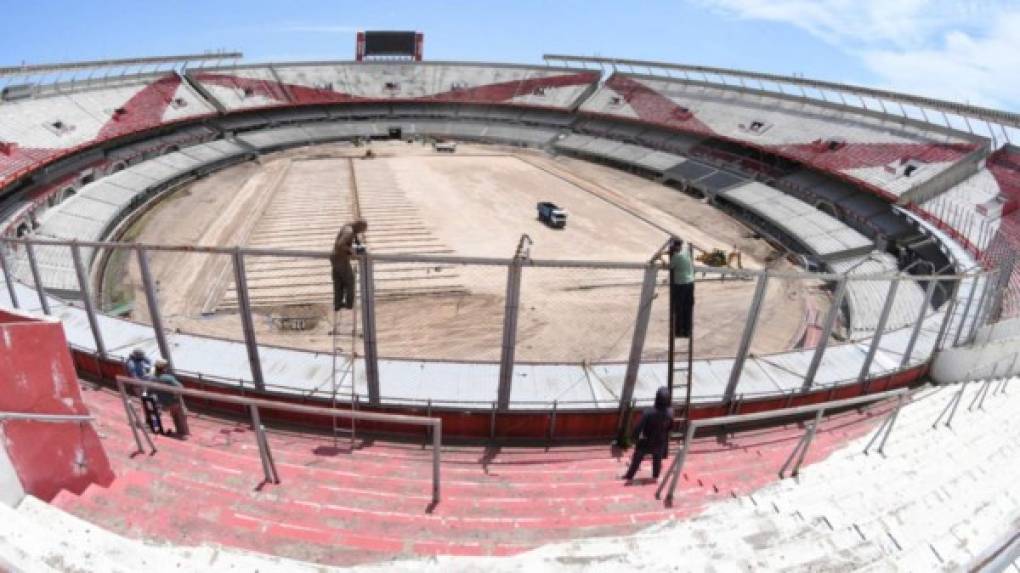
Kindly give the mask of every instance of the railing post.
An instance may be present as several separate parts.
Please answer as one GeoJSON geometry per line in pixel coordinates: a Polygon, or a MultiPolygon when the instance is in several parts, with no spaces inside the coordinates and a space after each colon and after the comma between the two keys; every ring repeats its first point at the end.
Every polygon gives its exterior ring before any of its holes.
{"type": "Polygon", "coordinates": [[[858,378],[859,383],[864,382],[870,374],[871,365],[878,350],[894,301],[897,291],[900,279],[894,278],[890,280],[890,284],[882,310],[866,356],[858,378]]]}
{"type": "Polygon", "coordinates": [[[965,327],[976,292],[978,289],[978,275],[974,275],[970,277],[970,290],[958,325],[953,340],[953,345],[954,347],[958,345],[962,334],[965,327]]]}
{"type": "Polygon", "coordinates": [[[514,365],[521,280],[522,274],[522,261],[520,257],[515,257],[508,267],[508,277],[507,282],[502,347],[497,398],[499,409],[504,410],[509,408],[512,386],[512,380],[514,365]]]}
{"type": "Polygon", "coordinates": [[[161,356],[173,370],[172,354],[164,331],[157,293],[149,265],[147,249],[138,245],[136,252],[141,278],[145,293],[150,320],[161,356]]]}
{"type": "Polygon", "coordinates": [[[79,285],[79,290],[93,336],[96,347],[96,351],[100,358],[105,358],[107,354],[101,330],[98,321],[96,310],[92,298],[88,277],[77,241],[72,241],[70,245],[70,249],[79,285]]]}
{"type": "Polygon", "coordinates": [[[943,304],[945,311],[940,327],[938,336],[934,347],[936,352],[942,349],[949,330],[949,328],[956,310],[960,284],[960,279],[956,279],[956,285],[951,296],[943,304]]]}
{"type": "Polygon", "coordinates": [[[723,402],[728,403],[732,400],[738,386],[742,371],[754,337],[765,295],[769,278],[767,271],[763,271],[758,277],[751,306],[748,312],[746,323],[737,353],[735,357],[729,380],[723,396],[723,402]]]}
{"type": "Polygon", "coordinates": [[[651,314],[651,309],[654,298],[658,266],[655,262],[649,264],[645,270],[632,339],[632,343],[619,404],[621,410],[625,409],[631,400],[637,380],[644,346],[651,314]]]}
{"type": "Polygon", "coordinates": [[[437,419],[433,428],[432,444],[433,450],[433,504],[437,504],[440,500],[440,479],[441,447],[442,425],[441,419],[437,419]]]}
{"type": "Polygon", "coordinates": [[[265,483],[279,483],[279,480],[275,473],[274,465],[271,461],[271,454],[269,453],[268,442],[265,437],[258,407],[252,403],[249,407],[252,427],[255,434],[261,462],[263,468],[265,483]]]}
{"type": "Polygon", "coordinates": [[[935,291],[937,280],[931,279],[926,289],[924,299],[915,322],[912,329],[911,335],[901,360],[900,367],[901,370],[908,366],[923,323],[935,291]]]}
{"type": "Polygon", "coordinates": [[[45,315],[50,315],[51,311],[48,302],[35,254],[33,243],[31,239],[26,239],[25,247],[31,273],[39,301],[40,307],[45,315]]]}
{"type": "Polygon", "coordinates": [[[976,334],[979,327],[983,325],[983,314],[986,308],[987,301],[988,297],[992,294],[994,287],[998,282],[998,280],[992,280],[993,276],[997,277],[998,271],[992,271],[983,275],[984,279],[984,287],[978,300],[978,304],[975,310],[971,326],[965,339],[965,343],[972,341],[976,334]]]}
{"type": "Polygon", "coordinates": [[[157,450],[145,430],[140,428],[136,413],[130,404],[123,382],[118,378],[116,381],[129,426],[131,427],[132,432],[137,448],[137,452],[144,453],[144,447],[139,436],[139,431],[141,431],[147,442],[150,448],[150,453],[155,454],[157,450]]]}
{"type": "Polygon", "coordinates": [[[668,491],[666,497],[666,502],[670,502],[674,499],[674,494],[688,454],[690,450],[693,437],[698,427],[697,421],[689,421],[684,435],[683,450],[677,453],[673,463],[660,483],[656,491],[656,499],[660,499],[663,489],[666,488],[668,481],[668,491]]]}
{"type": "Polygon", "coordinates": [[[6,244],[0,242],[0,271],[4,275],[6,286],[13,308],[17,309],[20,308],[19,302],[16,291],[13,274],[6,255],[6,244]]]}
{"type": "Polygon", "coordinates": [[[824,319],[822,337],[816,347],[804,379],[801,391],[806,392],[810,390],[813,384],[825,352],[838,318],[848,285],[848,278],[844,276],[838,280],[831,304],[824,319]]]}
{"type": "Polygon", "coordinates": [[[362,323],[366,380],[367,384],[369,403],[377,406],[380,402],[380,388],[376,331],[374,284],[374,264],[367,253],[361,255],[359,259],[361,286],[362,323]]]}
{"type": "Polygon", "coordinates": [[[260,392],[265,389],[256,337],[251,312],[250,300],[247,286],[243,252],[236,246],[232,254],[235,277],[235,285],[246,348],[254,384],[260,392]]]}
{"type": "Polygon", "coordinates": [[[999,267],[1000,273],[998,277],[997,284],[988,313],[989,319],[994,321],[998,318],[1001,311],[1001,306],[1016,264],[1017,255],[1011,251],[1000,263],[999,267]]]}

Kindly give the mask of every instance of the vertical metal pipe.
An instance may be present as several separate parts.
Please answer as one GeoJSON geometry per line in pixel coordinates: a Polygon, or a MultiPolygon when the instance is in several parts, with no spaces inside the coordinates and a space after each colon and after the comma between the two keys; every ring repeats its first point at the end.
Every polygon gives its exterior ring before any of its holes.
{"type": "Polygon", "coordinates": [[[15,286],[13,274],[7,258],[4,244],[0,242],[0,272],[4,274],[5,281],[12,307],[16,309],[20,308],[19,302],[15,286]]]}
{"type": "Polygon", "coordinates": [[[432,446],[433,450],[433,503],[438,503],[440,499],[440,479],[441,447],[442,423],[441,419],[437,419],[433,428],[433,442],[432,446]]]}
{"type": "Polygon", "coordinates": [[[910,338],[907,345],[900,363],[900,369],[906,368],[909,363],[926,315],[935,291],[937,284],[937,280],[930,280],[926,289],[924,299],[919,311],[918,316],[913,326],[910,338]]]}
{"type": "Polygon", "coordinates": [[[125,384],[118,379],[116,381],[119,395],[120,395],[127,419],[129,427],[130,427],[139,453],[144,452],[144,448],[141,439],[138,434],[139,430],[135,421],[124,385],[125,384]]]}
{"type": "Polygon", "coordinates": [[[658,267],[657,263],[650,263],[645,271],[640,294],[631,347],[623,386],[620,397],[619,407],[622,411],[630,403],[636,384],[640,367],[642,354],[651,314],[651,309],[655,294],[655,290],[658,267]]]}
{"type": "Polygon", "coordinates": [[[165,335],[157,293],[149,264],[147,250],[141,246],[137,246],[136,253],[141,277],[145,293],[148,310],[155,337],[162,357],[169,365],[173,369],[172,353],[165,335]]]}
{"type": "Polygon", "coordinates": [[[838,280],[831,305],[826,314],[823,325],[823,336],[816,347],[804,379],[802,387],[803,392],[809,391],[813,384],[837,320],[848,286],[849,279],[844,276],[838,280]]]}
{"type": "Polygon", "coordinates": [[[45,315],[50,315],[51,311],[48,302],[35,254],[33,242],[29,238],[25,243],[26,253],[28,260],[31,273],[39,301],[40,307],[45,315]]]}
{"type": "Polygon", "coordinates": [[[998,282],[994,277],[997,277],[997,271],[992,271],[983,275],[985,282],[974,315],[971,327],[968,332],[965,342],[971,342],[974,338],[978,330],[984,323],[983,319],[985,310],[987,307],[987,301],[998,282]]]}
{"type": "Polygon", "coordinates": [[[243,331],[253,381],[257,389],[261,391],[265,389],[256,337],[251,312],[250,300],[247,286],[243,252],[236,246],[232,254],[235,277],[235,285],[243,331]]]}
{"type": "Polygon", "coordinates": [[[878,323],[874,332],[871,344],[863,364],[858,378],[858,382],[863,382],[869,377],[871,365],[878,350],[894,301],[900,279],[890,279],[890,284],[878,323]]]}
{"type": "Polygon", "coordinates": [[[262,434],[261,422],[258,407],[253,404],[249,406],[252,428],[255,435],[261,463],[263,470],[265,483],[275,483],[269,464],[265,445],[262,434]]]}
{"type": "Polygon", "coordinates": [[[380,388],[376,331],[374,284],[374,265],[368,254],[364,254],[359,257],[361,288],[362,320],[365,369],[369,403],[376,406],[380,403],[380,388]]]}
{"type": "Polygon", "coordinates": [[[953,341],[953,345],[954,347],[958,345],[962,334],[965,327],[976,292],[978,289],[978,275],[972,275],[970,278],[970,290],[958,325],[955,334],[953,341]]]}
{"type": "Polygon", "coordinates": [[[945,312],[940,327],[938,336],[936,340],[935,349],[937,351],[942,349],[951,322],[957,306],[960,283],[960,279],[956,279],[956,285],[951,296],[947,300],[944,304],[945,312]]]}
{"type": "Polygon", "coordinates": [[[516,257],[508,267],[504,322],[497,400],[499,409],[508,409],[511,395],[517,331],[517,326],[522,269],[520,257],[516,257]]]}
{"type": "Polygon", "coordinates": [[[728,403],[732,400],[738,386],[744,364],[750,349],[757,326],[769,278],[768,272],[764,271],[758,277],[751,307],[748,312],[746,324],[734,362],[723,398],[723,402],[728,403]]]}
{"type": "Polygon", "coordinates": [[[97,353],[101,359],[105,357],[107,353],[93,300],[87,274],[83,260],[81,255],[80,248],[75,240],[70,245],[71,254],[79,285],[79,290],[93,336],[97,353]]]}

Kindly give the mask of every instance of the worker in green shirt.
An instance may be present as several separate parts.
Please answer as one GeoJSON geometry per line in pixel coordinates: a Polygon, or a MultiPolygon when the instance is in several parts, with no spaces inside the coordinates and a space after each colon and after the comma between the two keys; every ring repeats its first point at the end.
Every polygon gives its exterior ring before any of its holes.
{"type": "Polygon", "coordinates": [[[674,337],[690,338],[692,330],[694,299],[694,270],[692,260],[681,239],[675,238],[670,245],[668,252],[668,263],[670,271],[670,297],[674,337]]]}

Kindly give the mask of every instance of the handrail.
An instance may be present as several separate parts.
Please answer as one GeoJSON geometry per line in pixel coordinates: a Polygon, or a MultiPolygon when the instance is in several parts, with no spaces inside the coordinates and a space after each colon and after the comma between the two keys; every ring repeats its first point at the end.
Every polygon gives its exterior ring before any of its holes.
{"type": "MultiPolygon", "coordinates": [[[[767,81],[777,84],[785,84],[843,93],[906,104],[937,111],[942,111],[965,117],[969,117],[1012,127],[1020,127],[1020,114],[1012,112],[949,101],[841,83],[734,69],[620,58],[578,56],[557,54],[546,54],[542,57],[547,61],[570,62],[585,64],[607,64],[614,67],[618,65],[643,67],[713,75],[719,77],[733,77],[767,81]]],[[[670,76],[663,78],[675,81],[682,79],[670,76]]]]}
{"type": "MultiPolygon", "coordinates": [[[[115,376],[133,432],[137,421],[128,405],[127,395],[124,389],[125,384],[156,391],[250,407],[258,436],[258,445],[264,462],[268,460],[271,466],[271,457],[259,421],[258,409],[263,408],[288,412],[344,418],[355,420],[423,426],[431,429],[433,453],[433,505],[440,501],[440,458],[442,427],[442,422],[440,418],[394,414],[388,414],[356,410],[344,410],[322,407],[300,405],[255,398],[238,396],[172,386],[158,382],[148,381],[122,376],[115,376]]],[[[267,481],[279,482],[273,479],[276,470],[267,472],[267,481]]],[[[139,451],[145,451],[136,433],[135,438],[139,451]]]]}
{"type": "Polygon", "coordinates": [[[825,410],[841,408],[893,398],[898,398],[897,406],[883,422],[876,434],[865,448],[865,454],[878,436],[884,434],[878,449],[881,454],[903,401],[903,397],[909,393],[909,389],[901,388],[894,390],[833,401],[756,413],[732,415],[709,419],[689,420],[683,437],[683,447],[664,476],[656,492],[657,499],[669,483],[666,499],[667,503],[671,502],[695,433],[699,428],[737,424],[811,413],[815,413],[815,419],[780,470],[780,478],[790,463],[797,456],[791,475],[796,475],[825,410]]]}
{"type": "Polygon", "coordinates": [[[8,421],[12,420],[17,421],[32,421],[54,423],[91,422],[95,420],[94,416],[90,415],[41,414],[26,412],[0,412],[0,422],[8,421]]]}
{"type": "MultiPolygon", "coordinates": [[[[240,247],[223,247],[180,245],[164,245],[144,243],[0,237],[0,244],[21,245],[58,246],[106,249],[142,249],[153,251],[232,255],[238,252],[246,256],[287,257],[325,259],[329,257],[328,251],[293,250],[240,247]]],[[[943,275],[912,275],[906,278],[898,271],[893,272],[858,274],[849,276],[839,273],[767,271],[771,279],[804,279],[832,281],[845,277],[857,281],[907,279],[918,281],[949,281],[967,278],[987,273],[975,265],[976,273],[961,272],[943,275]]],[[[423,255],[369,254],[372,261],[384,263],[421,262],[433,264],[445,264],[507,266],[513,263],[513,259],[477,257],[423,255]]],[[[594,268],[624,270],[646,270],[647,262],[580,260],[524,259],[519,263],[525,267],[548,268],[594,268]]],[[[765,273],[765,269],[737,269],[696,265],[693,272],[698,273],[748,278],[754,278],[765,273]]]]}

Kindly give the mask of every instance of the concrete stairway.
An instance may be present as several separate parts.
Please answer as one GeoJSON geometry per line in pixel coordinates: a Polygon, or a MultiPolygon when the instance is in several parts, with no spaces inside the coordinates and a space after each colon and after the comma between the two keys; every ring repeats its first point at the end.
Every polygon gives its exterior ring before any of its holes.
{"type": "MultiPolygon", "coordinates": [[[[988,396],[983,410],[967,411],[979,387],[975,384],[966,392],[951,429],[931,425],[959,387],[923,390],[901,413],[884,455],[861,453],[869,436],[861,436],[824,460],[802,470],[800,475],[708,507],[705,511],[686,520],[655,525],[636,535],[554,544],[501,561],[450,558],[402,563],[401,571],[474,571],[481,567],[502,571],[561,570],[582,571],[654,570],[675,564],[680,570],[753,571],[948,571],[969,570],[1020,526],[1020,492],[1015,484],[1020,471],[1020,423],[1016,416],[1018,378],[1014,378],[1008,395],[988,396]]],[[[681,492],[690,496],[689,482],[681,492]]]]}
{"type": "MultiPolygon", "coordinates": [[[[437,555],[509,556],[551,542],[598,536],[631,534],[665,520],[695,516],[713,504],[747,494],[771,482],[803,431],[795,425],[743,433],[724,442],[711,438],[697,441],[684,475],[684,486],[671,509],[654,499],[654,483],[647,479],[628,486],[618,479],[628,459],[604,446],[521,448],[445,447],[443,453],[443,500],[430,512],[431,451],[416,444],[360,442],[352,453],[344,440],[336,448],[329,437],[273,431],[269,438],[283,484],[261,484],[261,469],[253,436],[247,425],[193,415],[190,441],[157,438],[158,454],[131,456],[135,448],[118,396],[106,390],[84,391],[119,477],[109,489],[90,488],[83,496],[60,495],[53,505],[91,522],[131,538],[160,540],[180,545],[218,544],[320,563],[344,565],[437,555]]],[[[868,432],[879,418],[880,407],[875,414],[850,412],[827,420],[808,455],[808,464],[823,459],[847,441],[868,432]]]]}

